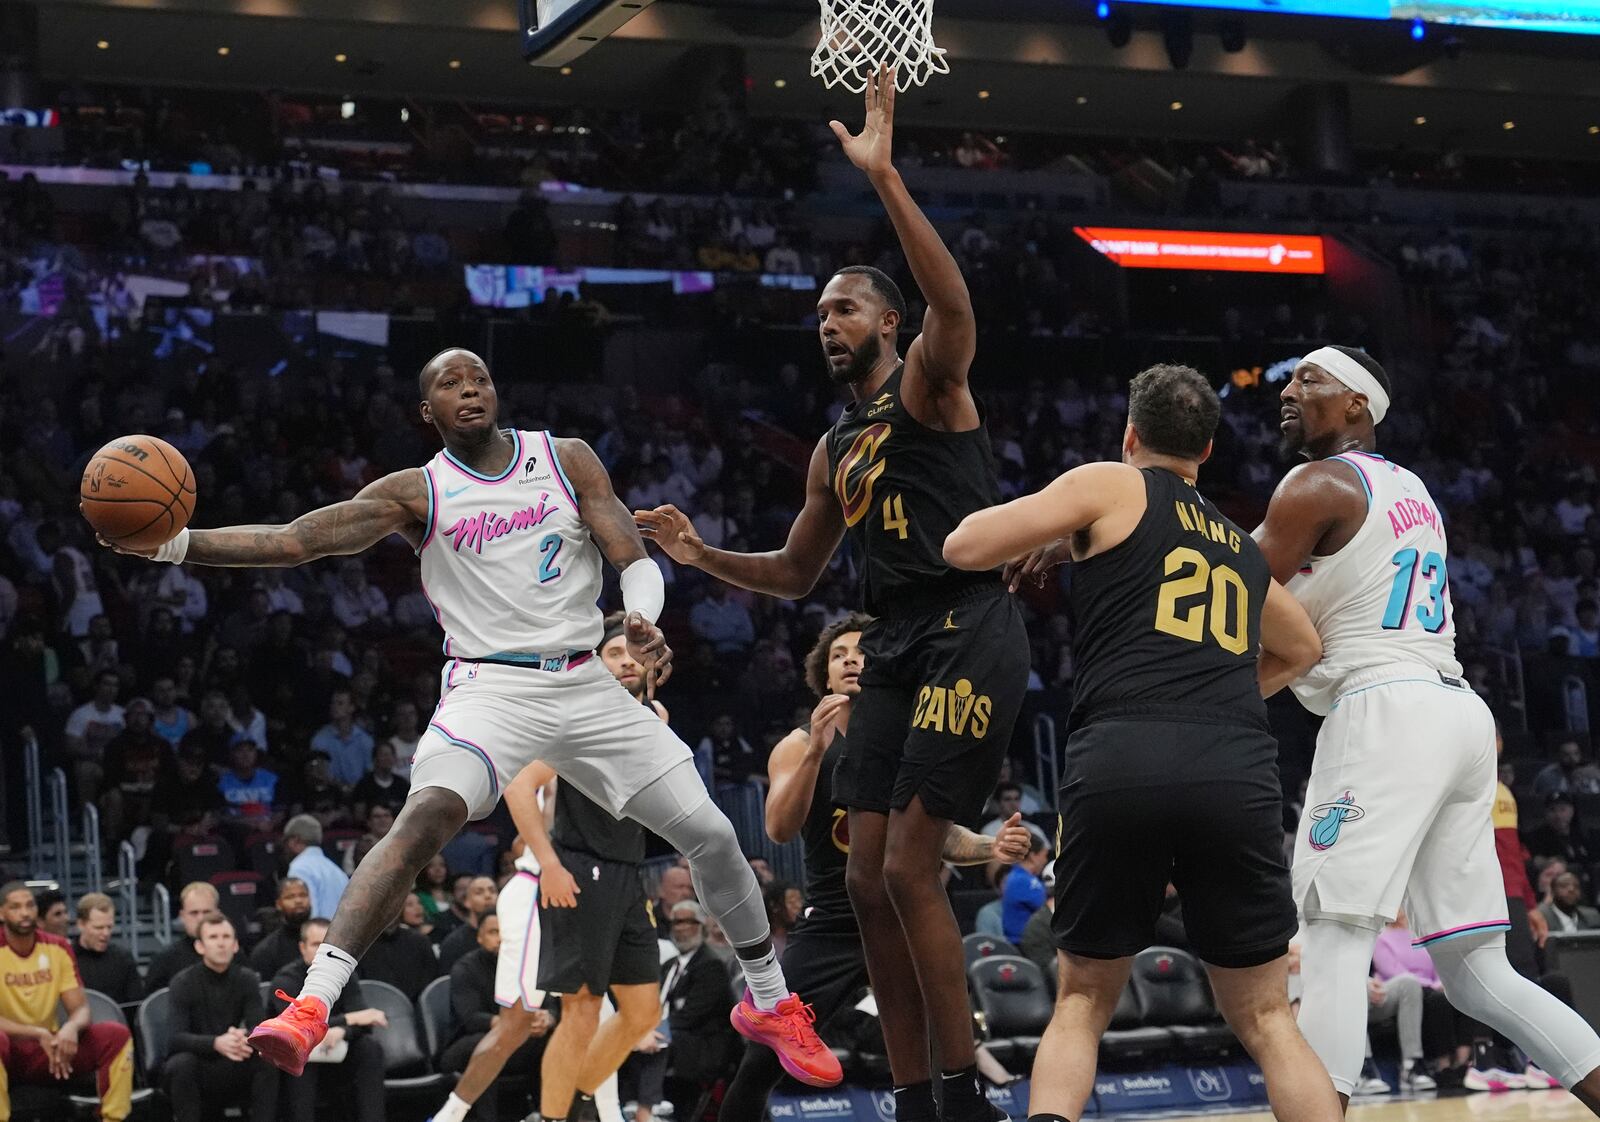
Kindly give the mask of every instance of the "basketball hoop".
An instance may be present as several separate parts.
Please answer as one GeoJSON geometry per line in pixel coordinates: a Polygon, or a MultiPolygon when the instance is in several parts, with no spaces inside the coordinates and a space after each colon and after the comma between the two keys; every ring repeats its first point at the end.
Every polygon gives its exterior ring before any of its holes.
{"type": "Polygon", "coordinates": [[[821,36],[811,59],[811,76],[822,78],[828,88],[840,84],[857,93],[865,91],[870,76],[882,65],[895,66],[897,90],[923,85],[931,75],[949,73],[943,49],[935,46],[931,29],[933,0],[819,0],[821,36]]]}

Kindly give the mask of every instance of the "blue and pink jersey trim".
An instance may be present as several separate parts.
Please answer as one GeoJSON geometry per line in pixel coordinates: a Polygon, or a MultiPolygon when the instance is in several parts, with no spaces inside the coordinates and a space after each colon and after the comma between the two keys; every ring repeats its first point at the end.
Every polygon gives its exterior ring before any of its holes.
{"type": "Polygon", "coordinates": [[[1426,947],[1444,941],[1469,935],[1509,930],[1510,926],[1509,920],[1494,920],[1467,924],[1418,937],[1411,942],[1414,947],[1426,947]]]}

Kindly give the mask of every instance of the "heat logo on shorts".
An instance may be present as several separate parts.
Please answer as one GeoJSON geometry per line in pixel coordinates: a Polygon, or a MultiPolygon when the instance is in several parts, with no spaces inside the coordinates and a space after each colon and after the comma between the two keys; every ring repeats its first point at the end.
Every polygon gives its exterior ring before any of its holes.
{"type": "Polygon", "coordinates": [[[1314,851],[1324,851],[1330,848],[1338,841],[1342,825],[1346,822],[1353,822],[1365,816],[1365,810],[1354,803],[1353,793],[1347,790],[1342,797],[1334,802],[1319,804],[1309,811],[1313,824],[1309,832],[1309,841],[1314,851]]]}

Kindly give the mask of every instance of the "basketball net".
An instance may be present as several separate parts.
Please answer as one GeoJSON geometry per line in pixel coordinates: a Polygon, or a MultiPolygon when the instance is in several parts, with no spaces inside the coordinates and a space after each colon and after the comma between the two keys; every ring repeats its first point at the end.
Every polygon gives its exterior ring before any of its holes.
{"type": "Polygon", "coordinates": [[[931,25],[934,0],[819,0],[821,36],[811,59],[811,76],[822,78],[828,88],[839,84],[857,93],[865,91],[870,76],[883,64],[896,67],[896,89],[903,91],[913,85],[922,85],[933,74],[949,73],[943,50],[934,44],[931,25]]]}

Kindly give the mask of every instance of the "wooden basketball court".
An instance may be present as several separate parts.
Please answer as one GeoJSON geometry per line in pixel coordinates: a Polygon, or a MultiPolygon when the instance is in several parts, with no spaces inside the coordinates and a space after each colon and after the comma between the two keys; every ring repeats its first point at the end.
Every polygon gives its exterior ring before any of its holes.
{"type": "MultiPolygon", "coordinates": [[[[1592,1117],[1578,1100],[1564,1090],[1547,1091],[1468,1094],[1398,1100],[1359,1101],[1351,1105],[1347,1117],[1353,1122],[1582,1122],[1592,1117]]],[[[1203,1115],[1207,1122],[1261,1122],[1271,1115],[1264,1110],[1259,1112],[1203,1115]]]]}

